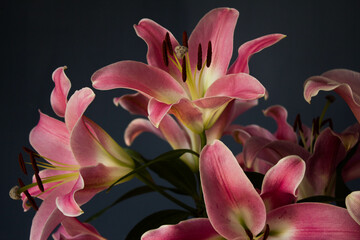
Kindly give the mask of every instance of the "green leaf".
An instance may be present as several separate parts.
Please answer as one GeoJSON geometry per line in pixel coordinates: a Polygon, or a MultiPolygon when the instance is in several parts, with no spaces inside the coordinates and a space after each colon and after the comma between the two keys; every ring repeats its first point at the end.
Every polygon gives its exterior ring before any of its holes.
{"type": "Polygon", "coordinates": [[[137,224],[135,226],[128,234],[125,240],[139,240],[143,234],[144,233],[149,230],[158,228],[162,225],[169,224],[176,224],[181,221],[186,219],[190,216],[189,213],[181,210],[177,210],[173,209],[174,210],[163,210],[152,214],[146,217],[137,224]]]}
{"type": "Polygon", "coordinates": [[[124,149],[129,156],[138,163],[143,164],[147,161],[141,154],[132,149],[126,148],[124,148],[124,149]]]}
{"type": "Polygon", "coordinates": [[[152,164],[149,168],[157,174],[160,178],[164,179],[170,183],[174,186],[181,192],[188,195],[193,196],[197,196],[197,186],[196,179],[193,172],[191,170],[183,161],[177,158],[168,158],[168,159],[152,164]]]}
{"type": "Polygon", "coordinates": [[[108,206],[99,211],[87,219],[86,218],[85,222],[89,222],[97,218],[107,211],[108,210],[116,205],[121,202],[125,200],[136,196],[154,191],[151,187],[147,186],[142,186],[131,190],[124,194],[119,198],[111,204],[108,206]]]}

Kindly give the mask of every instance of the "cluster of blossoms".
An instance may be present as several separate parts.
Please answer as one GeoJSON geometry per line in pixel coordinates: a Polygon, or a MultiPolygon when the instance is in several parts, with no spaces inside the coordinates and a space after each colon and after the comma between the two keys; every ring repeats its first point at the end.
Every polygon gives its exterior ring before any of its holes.
{"type": "MultiPolygon", "coordinates": [[[[211,11],[200,20],[190,37],[184,32],[181,46],[168,30],[149,19],[144,19],[134,26],[136,32],[148,45],[147,64],[133,61],[121,61],[102,68],[92,75],[93,87],[100,90],[122,88],[133,89],[138,93],[125,95],[114,99],[115,105],[119,105],[131,113],[144,116],[132,121],[124,133],[125,143],[129,146],[142,132],[151,132],[169,143],[173,149],[150,161],[132,150],[120,147],[102,128],[83,114],[96,95],[89,87],[78,90],[68,99],[71,84],[62,67],[55,70],[53,76],[55,87],[51,95],[51,105],[56,115],[65,121],[61,121],[40,112],[40,121],[30,133],[30,143],[34,150],[24,148],[30,159],[34,172],[33,183],[26,185],[19,179],[19,187],[12,188],[11,197],[22,199],[24,209],[35,208],[36,212],[31,228],[30,239],[47,239],[52,233],[53,239],[105,239],[90,224],[80,222],[76,217],[82,214],[81,206],[90,200],[95,194],[136,177],[146,184],[125,194],[108,208],[125,199],[155,190],[185,210],[165,210],[147,217],[130,232],[127,239],[160,240],[182,239],[186,240],[245,239],[360,239],[360,191],[351,192],[345,183],[360,177],[360,150],[359,146],[360,125],[356,123],[339,133],[332,130],[332,120],[324,119],[325,111],[313,121],[312,126],[305,126],[298,115],[293,126],[287,123],[287,110],[279,105],[269,107],[263,113],[275,120],[278,127],[275,134],[257,125],[233,125],[235,118],[257,104],[259,98],[267,97],[267,91],[259,81],[249,74],[248,61],[252,55],[276,43],[286,36],[279,34],[271,34],[246,42],[238,48],[238,56],[234,63],[229,67],[233,49],[233,35],[238,15],[236,9],[220,8],[211,11]],[[242,146],[242,151],[236,157],[220,139],[224,134],[231,134],[242,146]],[[192,197],[195,207],[189,206],[175,197],[172,193],[178,193],[192,197]],[[158,186],[152,176],[153,172],[168,181],[171,187],[158,186]],[[39,208],[34,198],[43,200],[39,208]]],[[[360,123],[360,73],[338,68],[310,78],[304,84],[304,99],[309,102],[320,91],[334,91],[343,98],[360,123]]],[[[23,157],[20,153],[19,160],[23,172],[27,174],[23,157]]],[[[328,105],[334,98],[328,97],[328,105]]]]}

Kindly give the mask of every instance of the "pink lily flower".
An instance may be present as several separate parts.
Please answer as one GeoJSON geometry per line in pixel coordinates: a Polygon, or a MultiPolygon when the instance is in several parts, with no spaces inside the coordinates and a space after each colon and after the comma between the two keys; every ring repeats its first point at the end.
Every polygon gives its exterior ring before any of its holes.
{"type": "MultiPolygon", "coordinates": [[[[152,133],[168,142],[173,149],[190,149],[196,152],[200,153],[201,149],[201,142],[200,137],[181,123],[167,114],[163,119],[157,128],[148,120],[142,118],[134,119],[127,127],[124,134],[125,142],[129,147],[132,143],[141,133],[146,132],[152,133]]],[[[239,115],[255,105],[256,105],[257,101],[242,102],[235,100],[228,105],[218,120],[210,129],[206,130],[207,141],[211,142],[215,139],[220,139],[223,135],[224,131],[231,122],[239,115]]],[[[147,106],[150,99],[139,93],[134,94],[129,94],[118,98],[114,98],[114,103],[117,107],[119,105],[131,113],[144,116],[147,116],[147,106]]],[[[181,158],[193,171],[198,171],[198,157],[186,152],[181,158]]]]}
{"type": "Polygon", "coordinates": [[[212,127],[230,101],[236,99],[247,102],[252,101],[265,96],[265,88],[253,77],[249,75],[248,62],[251,55],[281,40],[285,36],[281,34],[267,35],[243,44],[238,51],[239,56],[232,66],[228,69],[233,47],[233,34],[237,19],[239,14],[237,10],[228,8],[219,8],[211,11],[202,18],[188,39],[184,32],[182,46],[168,30],[149,19],[143,19],[134,27],[138,36],[144,39],[148,46],[147,60],[148,64],[131,61],[121,61],[105,67],[95,72],[92,78],[93,86],[98,89],[103,90],[118,88],[125,88],[132,89],[146,95],[150,99],[147,109],[148,118],[154,126],[158,127],[164,116],[168,113],[174,114],[184,125],[196,133],[200,133],[212,127]]]}
{"type": "Polygon", "coordinates": [[[70,240],[106,240],[106,238],[102,237],[98,231],[91,225],[87,223],[83,223],[78,220],[78,219],[70,217],[66,217],[61,223],[61,225],[56,232],[52,234],[53,239],[56,240],[65,240],[63,239],[70,240]]]}
{"type": "Polygon", "coordinates": [[[305,165],[302,159],[296,156],[290,156],[283,159],[266,174],[263,184],[261,194],[256,190],[239,165],[236,159],[225,145],[219,141],[214,141],[214,143],[205,147],[200,155],[200,172],[203,192],[208,216],[208,220],[203,218],[187,220],[175,225],[166,225],[154,230],[149,231],[142,236],[143,240],[159,239],[157,240],[210,239],[290,239],[294,240],[313,239],[356,239],[360,237],[360,227],[349,214],[346,209],[328,204],[316,203],[304,203],[292,204],[296,195],[296,190],[304,175],[305,165]]]}
{"type": "Polygon", "coordinates": [[[360,73],[353,71],[345,69],[336,69],[325,72],[320,76],[315,76],[311,77],[305,81],[304,86],[304,97],[306,101],[310,103],[312,97],[317,95],[320,90],[327,91],[331,91],[333,90],[343,98],[350,108],[359,123],[360,121],[360,73]]]}
{"type": "MultiPolygon", "coordinates": [[[[54,71],[53,76],[55,87],[51,97],[51,104],[56,114],[60,117],[64,117],[65,123],[40,112],[40,119],[38,124],[34,127],[29,136],[30,142],[37,153],[30,153],[30,157],[35,160],[33,165],[35,169],[39,166],[46,169],[41,171],[35,170],[34,183],[24,187],[20,190],[27,190],[30,195],[42,199],[42,204],[34,217],[31,229],[30,239],[46,239],[58,224],[66,217],[76,217],[83,213],[80,206],[88,201],[97,193],[105,189],[122,176],[133,170],[134,162],[118,144],[99,126],[83,115],[88,106],[94,99],[95,95],[91,89],[85,88],[75,92],[67,102],[67,95],[70,88],[70,82],[64,72],[65,68],[61,67],[54,71]],[[38,157],[43,158],[46,162],[36,161],[38,157]]],[[[30,208],[27,203],[28,197],[22,194],[24,210],[30,208]]]]}

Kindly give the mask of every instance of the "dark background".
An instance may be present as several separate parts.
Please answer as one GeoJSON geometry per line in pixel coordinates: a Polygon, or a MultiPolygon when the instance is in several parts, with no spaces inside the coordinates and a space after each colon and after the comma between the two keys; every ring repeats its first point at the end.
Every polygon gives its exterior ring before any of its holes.
{"type": "MultiPolygon", "coordinates": [[[[13,201],[8,196],[8,190],[16,184],[19,176],[29,183],[31,178],[25,178],[19,168],[17,158],[22,146],[30,147],[28,140],[28,134],[38,121],[38,109],[54,117],[48,98],[54,86],[50,76],[57,67],[66,65],[69,69],[65,72],[72,82],[71,92],[86,86],[91,86],[90,78],[93,72],[106,65],[117,61],[130,59],[145,62],[146,44],[136,36],[133,27],[141,19],[146,17],[154,20],[170,30],[179,40],[184,29],[190,33],[202,16],[213,8],[226,6],[236,8],[240,13],[235,33],[233,61],[236,56],[237,48],[244,42],[269,33],[282,33],[288,36],[282,41],[251,58],[250,67],[251,74],[261,81],[271,95],[267,101],[261,100],[258,106],[241,116],[236,122],[244,124],[257,123],[275,131],[274,121],[264,118],[260,110],[274,104],[281,104],[289,110],[289,122],[293,122],[297,113],[301,113],[303,121],[310,124],[313,117],[320,115],[324,102],[324,94],[314,98],[311,105],[305,102],[302,93],[304,80],[313,75],[317,75],[334,68],[346,68],[359,71],[360,65],[360,4],[359,0],[347,1],[266,1],[147,1],[133,0],[124,2],[118,1],[30,1],[3,1],[1,8],[1,105],[2,114],[1,123],[2,133],[1,142],[1,200],[2,206],[0,239],[27,239],[34,211],[23,213],[20,202],[13,201]]],[[[157,194],[147,194],[116,206],[93,223],[102,235],[110,239],[123,239],[131,228],[144,217],[160,209],[177,207],[157,194]]],[[[97,97],[86,114],[114,137],[120,145],[124,146],[123,131],[133,116],[112,104],[112,98],[124,94],[126,90],[117,90],[102,92],[95,90],[97,97]]],[[[124,192],[139,184],[137,179],[117,187],[109,193],[101,193],[83,207],[85,214],[79,218],[85,219],[97,210],[108,205],[124,192]]],[[[145,156],[151,158],[170,149],[166,143],[149,134],[145,134],[135,141],[133,147],[145,156]]],[[[341,130],[356,121],[345,103],[339,97],[329,110],[327,115],[333,118],[336,130],[341,130]]],[[[229,137],[225,139],[236,154],[240,149],[229,137]]],[[[354,183],[351,188],[359,190],[359,183],[354,183]]]]}

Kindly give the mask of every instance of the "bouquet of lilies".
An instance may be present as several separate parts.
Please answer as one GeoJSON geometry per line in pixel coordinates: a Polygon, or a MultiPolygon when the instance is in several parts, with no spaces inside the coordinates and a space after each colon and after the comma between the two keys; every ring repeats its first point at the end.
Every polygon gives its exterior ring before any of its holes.
{"type": "MultiPolygon", "coordinates": [[[[29,159],[34,173],[32,183],[25,185],[22,180],[9,192],[13,199],[22,199],[24,210],[35,209],[30,235],[31,240],[47,239],[51,234],[54,239],[106,239],[91,225],[76,218],[85,212],[80,208],[98,193],[137,178],[145,184],[125,193],[113,204],[94,215],[91,220],[122,200],[155,191],[178,205],[182,209],[160,211],[146,217],[131,230],[126,239],[160,240],[271,239],[355,239],[360,239],[360,191],[350,191],[345,182],[360,178],[360,149],[359,144],[360,124],[356,123],[341,132],[334,132],[331,119],[326,119],[326,109],[335,98],[329,96],[323,112],[313,121],[311,126],[305,126],[298,115],[293,126],[288,123],[286,109],[279,105],[271,106],[262,112],[277,122],[277,130],[272,132],[258,125],[240,125],[232,123],[238,116],[258,103],[258,99],[267,97],[268,93],[260,81],[250,75],[248,63],[252,55],[276,43],[286,36],[282,34],[271,34],[246,42],[239,47],[236,61],[229,67],[233,49],[233,33],[239,13],[235,9],[219,8],[211,11],[203,17],[189,36],[184,31],[181,43],[166,29],[150,19],[144,19],[134,26],[137,35],[145,41],[148,47],[147,64],[134,61],[121,61],[104,67],[93,74],[91,81],[94,88],[100,90],[122,88],[134,90],[135,94],[127,94],[114,99],[114,104],[140,116],[128,125],[124,134],[125,143],[129,146],[142,132],[150,132],[167,141],[173,149],[153,159],[147,159],[138,152],[118,145],[109,134],[83,114],[95,98],[93,90],[86,87],[76,91],[68,98],[71,83],[65,73],[66,67],[57,67],[52,76],[55,86],[50,97],[51,106],[58,119],[41,112],[39,122],[30,132],[29,139],[32,149],[26,147],[19,157],[20,168],[27,174],[24,159],[29,159]],[[235,156],[220,139],[229,133],[243,150],[235,156]],[[183,203],[178,194],[187,196],[193,200],[193,205],[183,203]],[[168,187],[155,182],[155,175],[168,182],[168,187]]],[[[308,102],[321,91],[335,91],[347,104],[360,123],[360,73],[344,69],[335,69],[307,79],[304,85],[304,98],[308,102]]]]}

